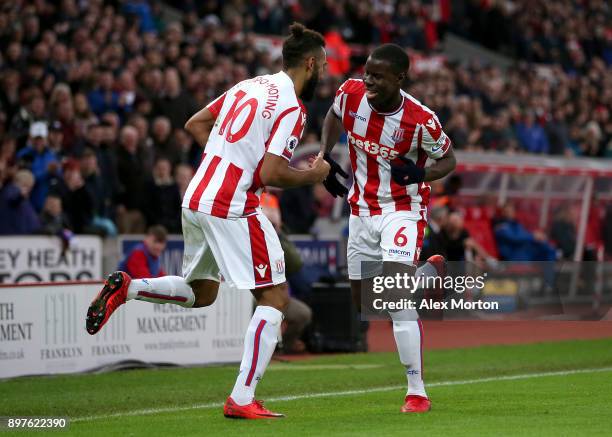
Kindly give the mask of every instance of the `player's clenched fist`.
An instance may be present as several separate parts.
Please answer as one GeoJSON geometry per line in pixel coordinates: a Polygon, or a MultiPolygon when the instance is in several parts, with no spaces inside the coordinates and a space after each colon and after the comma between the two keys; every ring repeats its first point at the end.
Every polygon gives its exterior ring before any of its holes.
{"type": "Polygon", "coordinates": [[[310,171],[312,174],[313,179],[313,183],[323,182],[326,178],[329,173],[331,168],[328,162],[326,162],[324,158],[322,153],[320,153],[311,161],[310,166],[310,171]]]}

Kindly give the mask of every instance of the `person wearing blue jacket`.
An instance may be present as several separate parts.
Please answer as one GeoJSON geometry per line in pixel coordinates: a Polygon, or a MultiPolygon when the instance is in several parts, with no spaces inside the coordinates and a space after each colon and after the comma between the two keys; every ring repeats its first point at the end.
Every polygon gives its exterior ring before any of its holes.
{"type": "Polygon", "coordinates": [[[17,152],[16,157],[18,163],[20,167],[29,169],[35,177],[35,184],[30,197],[32,204],[38,213],[41,211],[53,180],[60,175],[60,160],[56,153],[48,148],[47,138],[48,134],[48,129],[46,123],[42,122],[34,122],[30,127],[29,133],[30,139],[28,145],[17,152]]]}
{"type": "Polygon", "coordinates": [[[521,145],[527,152],[539,154],[548,154],[550,146],[546,132],[543,127],[536,122],[534,112],[528,111],[523,122],[517,124],[515,127],[517,137],[521,145]]]}
{"type": "Polygon", "coordinates": [[[494,228],[494,232],[499,254],[502,260],[511,261],[552,261],[556,259],[556,251],[546,240],[546,235],[539,231],[531,233],[520,223],[516,219],[516,212],[513,203],[506,203],[503,208],[501,217],[497,222],[494,228]]]}

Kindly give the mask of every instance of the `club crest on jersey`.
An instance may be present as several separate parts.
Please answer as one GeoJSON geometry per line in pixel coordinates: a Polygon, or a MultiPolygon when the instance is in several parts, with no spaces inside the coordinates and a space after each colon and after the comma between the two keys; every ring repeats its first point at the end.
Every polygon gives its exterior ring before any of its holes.
{"type": "Polygon", "coordinates": [[[402,128],[395,128],[395,129],[392,134],[392,139],[396,142],[402,141],[404,138],[404,129],[402,128]]]}
{"type": "Polygon", "coordinates": [[[426,122],[426,126],[431,129],[434,130],[436,129],[436,125],[434,120],[435,119],[431,118],[426,122]]]}
{"type": "Polygon", "coordinates": [[[275,261],[276,267],[276,271],[279,275],[280,274],[284,273],[285,268],[285,264],[284,259],[279,259],[275,261]]]}

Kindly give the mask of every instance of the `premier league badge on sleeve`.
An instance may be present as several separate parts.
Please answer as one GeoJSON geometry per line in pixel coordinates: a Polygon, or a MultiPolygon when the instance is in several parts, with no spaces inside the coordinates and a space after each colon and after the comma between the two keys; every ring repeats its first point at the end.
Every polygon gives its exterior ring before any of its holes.
{"type": "Polygon", "coordinates": [[[297,146],[299,142],[299,139],[295,136],[291,136],[287,139],[286,143],[286,147],[289,152],[293,152],[297,146]]]}

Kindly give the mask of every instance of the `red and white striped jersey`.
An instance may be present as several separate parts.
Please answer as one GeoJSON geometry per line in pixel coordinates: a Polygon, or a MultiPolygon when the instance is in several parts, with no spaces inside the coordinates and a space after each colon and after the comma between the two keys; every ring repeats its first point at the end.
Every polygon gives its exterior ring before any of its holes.
{"type": "Polygon", "coordinates": [[[205,147],[202,160],[184,195],[182,207],[223,218],[236,218],[254,214],[259,206],[259,197],[264,188],[258,175],[266,151],[290,160],[303,132],[306,120],[306,110],[296,95],[293,80],[283,71],[275,74],[259,76],[239,83],[206,106],[217,119],[205,147]]]}
{"type": "Polygon", "coordinates": [[[340,118],[347,133],[350,159],[354,177],[354,181],[348,195],[352,215],[369,216],[382,214],[395,211],[413,211],[417,217],[427,206],[429,201],[430,187],[427,183],[414,184],[402,186],[394,182],[391,177],[390,161],[399,156],[404,156],[412,160],[420,167],[424,167],[428,157],[434,159],[441,159],[451,148],[450,138],[443,132],[436,114],[407,93],[402,91],[403,102],[397,110],[391,113],[379,113],[370,106],[365,94],[365,86],[362,80],[348,79],[337,91],[333,105],[333,111],[340,118]]]}

